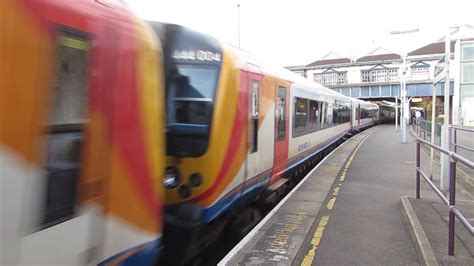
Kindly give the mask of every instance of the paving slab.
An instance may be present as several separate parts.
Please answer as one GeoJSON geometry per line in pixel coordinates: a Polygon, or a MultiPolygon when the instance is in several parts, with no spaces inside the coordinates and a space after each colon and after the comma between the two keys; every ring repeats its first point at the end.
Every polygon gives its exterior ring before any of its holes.
{"type": "MultiPolygon", "coordinates": [[[[455,233],[455,256],[447,256],[448,246],[448,207],[439,200],[435,199],[416,199],[412,198],[408,198],[425,233],[435,256],[439,264],[444,265],[450,265],[454,264],[461,265],[474,265],[474,239],[461,223],[456,218],[455,233]]],[[[458,201],[456,204],[460,210],[471,222],[474,223],[474,201],[458,201]]]]}

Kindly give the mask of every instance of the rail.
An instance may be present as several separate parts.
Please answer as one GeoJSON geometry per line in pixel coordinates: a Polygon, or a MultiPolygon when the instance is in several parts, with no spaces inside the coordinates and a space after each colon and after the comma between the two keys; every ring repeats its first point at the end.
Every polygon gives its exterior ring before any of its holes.
{"type": "Polygon", "coordinates": [[[467,151],[474,152],[474,148],[467,147],[463,145],[458,144],[457,141],[457,133],[458,131],[462,131],[472,133],[474,133],[474,128],[465,127],[453,125],[450,125],[449,128],[449,140],[450,150],[454,150],[454,152],[457,152],[457,149],[458,147],[462,149],[467,151]]]}
{"type": "MultiPolygon", "coordinates": [[[[432,123],[428,120],[412,118],[412,123],[413,129],[417,136],[421,137],[425,140],[430,139],[431,141],[431,127],[432,123]]],[[[441,145],[441,130],[442,132],[441,124],[435,122],[434,134],[433,138],[437,139],[438,144],[441,145]]]]}
{"type": "MultiPolygon", "coordinates": [[[[474,236],[474,227],[470,223],[455,205],[456,177],[456,167],[458,162],[463,164],[472,169],[474,169],[474,163],[458,154],[454,151],[448,150],[427,141],[418,136],[415,137],[416,145],[416,198],[420,200],[420,177],[421,175],[424,179],[436,193],[441,200],[448,206],[449,213],[448,224],[448,255],[453,256],[454,252],[455,224],[455,217],[457,217],[467,230],[470,232],[471,236],[474,236]],[[422,171],[421,168],[420,152],[421,144],[425,145],[449,156],[449,199],[442,193],[430,179],[427,174],[422,171]]],[[[450,128],[458,128],[453,126],[450,128]]]]}

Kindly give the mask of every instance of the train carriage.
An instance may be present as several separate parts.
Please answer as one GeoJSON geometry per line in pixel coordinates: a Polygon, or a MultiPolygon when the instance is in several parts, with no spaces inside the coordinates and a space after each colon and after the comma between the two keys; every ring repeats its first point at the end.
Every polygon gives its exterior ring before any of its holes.
{"type": "Polygon", "coordinates": [[[165,215],[164,252],[170,263],[185,263],[216,239],[227,224],[241,224],[241,220],[256,220],[259,215],[256,205],[275,201],[285,189],[295,183],[297,175],[315,163],[314,156],[324,149],[341,141],[343,136],[351,132],[354,122],[360,122],[352,119],[353,101],[349,98],[284,70],[265,65],[255,59],[249,54],[237,48],[223,44],[211,37],[177,25],[150,22],[163,41],[165,62],[167,134],[167,173],[163,182],[166,186],[165,199],[166,208],[165,215]]]}
{"type": "Polygon", "coordinates": [[[374,125],[379,122],[380,115],[379,112],[379,107],[377,104],[364,101],[358,99],[352,98],[352,106],[353,104],[352,113],[352,118],[353,130],[361,130],[374,125]]]}
{"type": "Polygon", "coordinates": [[[26,264],[61,265],[96,264],[149,264],[156,260],[160,247],[163,196],[161,182],[164,171],[164,110],[159,101],[163,96],[162,56],[160,43],[151,29],[127,10],[121,1],[82,0],[66,1],[4,0],[0,2],[0,23],[2,27],[0,43],[0,154],[1,228],[0,265],[26,264]]]}

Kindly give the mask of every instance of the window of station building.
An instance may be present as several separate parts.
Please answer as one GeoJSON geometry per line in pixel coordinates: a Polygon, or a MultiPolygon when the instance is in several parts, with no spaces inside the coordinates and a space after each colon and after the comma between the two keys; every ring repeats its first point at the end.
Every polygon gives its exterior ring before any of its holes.
{"type": "Polygon", "coordinates": [[[347,84],[348,80],[347,79],[347,72],[339,72],[331,69],[331,71],[329,72],[317,73],[313,74],[313,78],[315,82],[320,84],[323,85],[330,85],[347,84]]]}
{"type": "Polygon", "coordinates": [[[361,72],[361,81],[364,83],[366,83],[370,82],[370,71],[366,71],[368,70],[364,71],[364,70],[362,71],[361,72]]]}
{"type": "Polygon", "coordinates": [[[414,75],[424,74],[429,72],[429,66],[416,66],[418,67],[413,67],[411,70],[414,75]]]}
{"type": "Polygon", "coordinates": [[[474,62],[464,62],[462,63],[461,74],[461,82],[464,83],[474,83],[474,62]]]}
{"type": "Polygon", "coordinates": [[[58,31],[57,40],[55,78],[54,86],[52,92],[52,105],[48,121],[48,132],[45,138],[46,159],[45,163],[46,175],[46,191],[44,213],[42,225],[48,227],[72,218],[75,212],[76,195],[81,167],[80,157],[84,136],[83,129],[86,122],[86,113],[88,102],[88,74],[90,41],[87,34],[69,29],[62,28],[58,31]]]}
{"type": "Polygon", "coordinates": [[[381,87],[380,92],[380,96],[384,96],[388,97],[391,96],[391,89],[390,85],[384,85],[382,86],[381,87]]]}
{"type": "Polygon", "coordinates": [[[350,96],[351,90],[350,92],[350,88],[341,88],[341,92],[343,95],[350,96]]]}
{"type": "Polygon", "coordinates": [[[391,86],[392,92],[392,96],[399,96],[399,89],[400,91],[399,85],[393,85],[391,86]]]}
{"type": "Polygon", "coordinates": [[[381,82],[386,81],[387,73],[386,69],[379,69],[375,70],[371,70],[370,73],[370,82],[381,82]]]}
{"type": "Polygon", "coordinates": [[[466,98],[474,98],[474,84],[462,84],[461,87],[460,91],[461,99],[462,100],[466,98]]]}
{"type": "Polygon", "coordinates": [[[361,72],[361,79],[362,83],[367,83],[374,82],[372,83],[382,82],[386,82],[397,81],[398,79],[398,69],[396,68],[378,68],[382,66],[378,66],[377,69],[363,70],[361,72]]]}
{"type": "Polygon", "coordinates": [[[379,97],[380,95],[380,87],[378,86],[371,86],[370,89],[370,96],[373,97],[379,97]]]}
{"type": "Polygon", "coordinates": [[[474,91],[474,42],[470,42],[466,43],[461,43],[461,90],[460,92],[461,96],[461,100],[469,97],[473,97],[474,91]]]}
{"type": "Polygon", "coordinates": [[[411,66],[411,79],[414,80],[425,80],[429,79],[429,74],[430,66],[427,64],[421,61],[418,62],[411,66]]]}
{"type": "Polygon", "coordinates": [[[369,90],[369,87],[361,87],[361,97],[369,97],[369,92],[370,94],[369,90]]]}
{"type": "Polygon", "coordinates": [[[462,45],[462,53],[461,55],[462,61],[474,61],[474,43],[465,43],[463,44],[462,45]]]}
{"type": "Polygon", "coordinates": [[[398,68],[390,68],[389,70],[388,68],[387,75],[387,81],[391,82],[396,81],[398,81],[399,77],[398,72],[398,68]]]}
{"type": "Polygon", "coordinates": [[[351,97],[360,97],[360,88],[358,87],[355,87],[351,88],[351,97]]]}

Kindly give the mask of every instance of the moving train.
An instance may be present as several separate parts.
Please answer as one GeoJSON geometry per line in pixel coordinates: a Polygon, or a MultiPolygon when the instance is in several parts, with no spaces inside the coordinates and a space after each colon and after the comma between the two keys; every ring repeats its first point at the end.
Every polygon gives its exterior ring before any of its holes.
{"type": "Polygon", "coordinates": [[[129,12],[121,1],[85,0],[66,1],[0,0],[1,37],[0,42],[0,165],[1,223],[0,264],[71,265],[97,264],[104,265],[146,265],[155,262],[160,250],[163,214],[163,192],[162,179],[165,173],[164,106],[160,101],[164,96],[163,62],[161,44],[149,26],[129,12]]]}
{"type": "Polygon", "coordinates": [[[165,186],[165,200],[164,251],[165,257],[173,258],[173,263],[185,263],[215,240],[228,225],[244,226],[246,220],[258,220],[259,212],[255,206],[263,202],[272,202],[288,187],[295,182],[298,174],[314,165],[316,156],[326,148],[342,140],[346,135],[376,123],[378,119],[378,105],[344,96],[283,69],[274,68],[263,64],[244,51],[222,43],[211,37],[178,25],[150,23],[162,41],[165,61],[167,169],[163,182],[165,186]]]}
{"type": "Polygon", "coordinates": [[[2,0],[0,6],[1,41],[0,118],[1,229],[0,264],[56,264],[145,265],[155,263],[161,253],[165,253],[163,264],[177,264],[188,261],[216,239],[228,225],[238,228],[258,219],[259,211],[256,204],[275,202],[284,190],[296,182],[300,173],[310,168],[322,150],[339,142],[348,134],[372,125],[378,121],[378,109],[376,105],[344,96],[284,70],[264,65],[242,50],[221,43],[212,37],[175,25],[143,22],[130,13],[121,1],[77,0],[72,4],[66,1],[2,0]]]}

